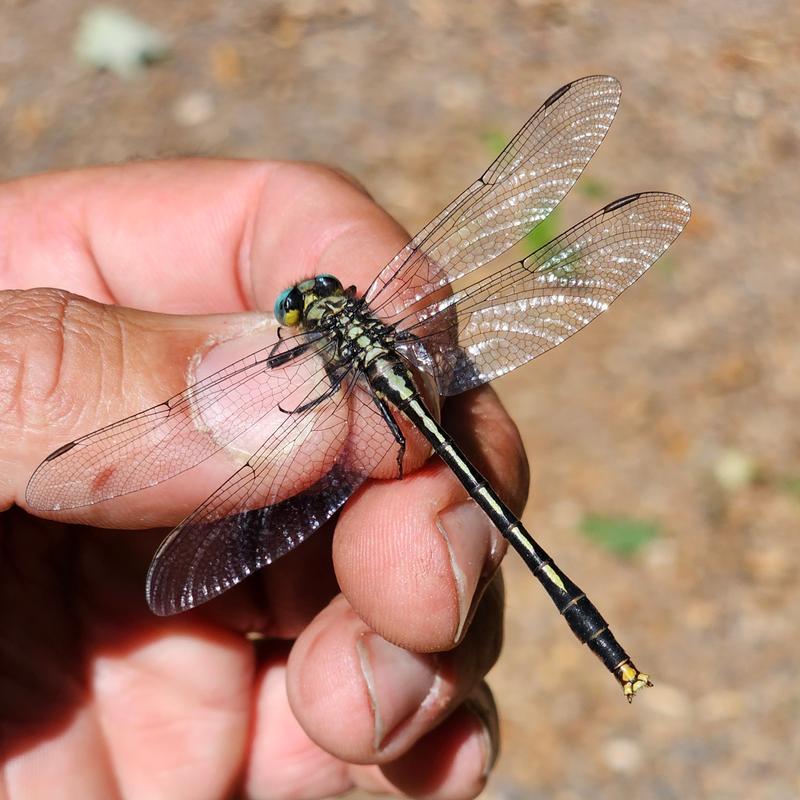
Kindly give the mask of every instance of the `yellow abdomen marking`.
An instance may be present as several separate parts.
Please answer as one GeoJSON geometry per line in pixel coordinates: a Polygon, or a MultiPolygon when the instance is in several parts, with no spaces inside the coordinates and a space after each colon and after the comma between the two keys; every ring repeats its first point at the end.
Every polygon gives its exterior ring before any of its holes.
{"type": "Polygon", "coordinates": [[[558,574],[554,570],[551,565],[547,564],[541,569],[553,584],[554,583],[562,592],[566,592],[566,588],[563,582],[558,574]]]}

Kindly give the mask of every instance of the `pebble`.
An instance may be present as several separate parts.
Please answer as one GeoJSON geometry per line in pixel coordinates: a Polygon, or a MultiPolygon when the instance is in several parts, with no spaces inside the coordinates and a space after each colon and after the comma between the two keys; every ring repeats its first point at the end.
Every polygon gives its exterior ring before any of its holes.
{"type": "Polygon", "coordinates": [[[187,127],[193,127],[204,123],[213,117],[215,109],[213,97],[208,92],[200,91],[193,91],[178,98],[173,107],[173,117],[178,124],[187,127]]]}
{"type": "Polygon", "coordinates": [[[124,78],[132,78],[151,62],[165,57],[169,52],[169,43],[167,37],[156,29],[124,11],[115,8],[99,5],[88,9],[81,18],[73,47],[76,57],[84,63],[99,69],[109,70],[124,78]]]}
{"type": "Polygon", "coordinates": [[[750,485],[754,481],[757,474],[757,466],[752,458],[747,454],[741,451],[731,449],[722,451],[717,458],[713,468],[714,476],[718,483],[724,490],[732,492],[750,485]]]}
{"type": "Polygon", "coordinates": [[[639,770],[642,762],[642,753],[640,745],[636,741],[629,739],[619,738],[608,741],[603,749],[603,758],[608,767],[615,772],[631,774],[639,770]]]}
{"type": "Polygon", "coordinates": [[[656,569],[660,572],[665,572],[674,568],[678,560],[677,544],[673,539],[662,538],[649,542],[643,553],[643,557],[649,567],[656,569]]]}

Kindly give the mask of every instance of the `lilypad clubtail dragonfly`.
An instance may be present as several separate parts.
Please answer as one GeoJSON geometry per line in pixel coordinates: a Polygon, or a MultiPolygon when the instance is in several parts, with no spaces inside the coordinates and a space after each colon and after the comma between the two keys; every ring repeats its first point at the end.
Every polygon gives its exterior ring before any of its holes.
{"type": "Polygon", "coordinates": [[[425,438],[540,581],[578,639],[590,647],[620,683],[628,700],[650,682],[618,643],[599,611],[543,550],[438,422],[437,406],[420,387],[446,398],[482,385],[549,350],[588,324],[657,260],[682,230],[691,215],[687,201],[670,193],[644,192],[617,199],[516,263],[472,279],[464,279],[521,240],[554,209],[577,180],[605,136],[618,107],[621,85],[611,76],[590,76],[563,86],[546,100],[484,173],[406,245],[360,294],[327,273],[299,282],[279,295],[274,310],[283,332],[276,343],[228,366],[162,403],[68,443],[49,455],[33,474],[26,492],[31,507],[54,510],[89,505],[163,482],[217,454],[255,426],[268,425],[262,445],[217,490],[170,533],[154,556],[147,578],[147,600],[154,613],[165,616],[201,605],[292,550],[334,515],[361,484],[386,462],[402,478],[407,433],[425,438]]]}

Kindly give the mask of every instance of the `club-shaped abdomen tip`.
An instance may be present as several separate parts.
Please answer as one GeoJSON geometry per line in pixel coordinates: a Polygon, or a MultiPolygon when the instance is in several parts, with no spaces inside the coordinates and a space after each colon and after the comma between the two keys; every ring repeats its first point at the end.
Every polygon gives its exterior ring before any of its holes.
{"type": "Polygon", "coordinates": [[[629,703],[631,703],[635,695],[640,691],[645,688],[653,686],[650,676],[641,672],[628,660],[618,667],[615,673],[622,686],[624,694],[629,703]]]}

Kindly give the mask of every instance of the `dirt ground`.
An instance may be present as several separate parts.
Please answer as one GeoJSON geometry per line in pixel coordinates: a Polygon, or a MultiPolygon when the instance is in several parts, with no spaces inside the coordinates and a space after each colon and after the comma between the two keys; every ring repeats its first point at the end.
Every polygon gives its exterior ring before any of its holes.
{"type": "Polygon", "coordinates": [[[624,84],[623,102],[612,131],[588,170],[592,183],[567,198],[559,227],[617,196],[648,188],[676,191],[692,201],[694,220],[667,257],[591,329],[496,384],[521,428],[532,463],[532,493],[525,520],[568,573],[590,592],[630,651],[658,684],[628,708],[602,668],[576,643],[516,558],[507,559],[508,615],[505,653],[490,677],[502,714],[503,755],[484,796],[506,800],[742,798],[777,800],[800,797],[800,701],[798,628],[800,548],[800,311],[798,158],[800,154],[800,6],[787,0],[684,2],[521,0],[490,3],[356,0],[278,2],[118,2],[171,37],[171,57],[131,80],[87,69],[71,53],[79,18],[91,4],[70,0],[5,0],[0,7],[0,178],[92,163],[191,154],[320,160],[347,169],[413,232],[465,186],[492,160],[491,140],[511,134],[551,91],[570,79],[596,72],[614,73],[624,84]],[[660,534],[627,559],[581,534],[587,515],[652,521],[660,534]]]}

